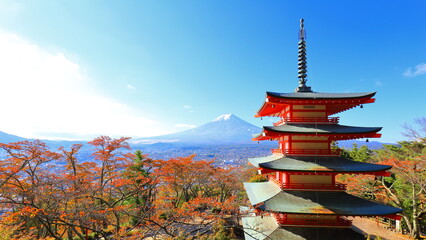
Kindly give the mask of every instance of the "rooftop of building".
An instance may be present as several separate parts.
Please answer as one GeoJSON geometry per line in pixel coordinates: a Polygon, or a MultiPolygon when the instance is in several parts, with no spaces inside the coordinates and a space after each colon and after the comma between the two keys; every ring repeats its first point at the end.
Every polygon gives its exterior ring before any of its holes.
{"type": "Polygon", "coordinates": [[[320,100],[329,100],[348,99],[369,98],[373,97],[376,93],[377,92],[373,92],[351,93],[332,93],[310,92],[300,92],[282,93],[270,92],[266,92],[266,95],[269,96],[278,98],[289,99],[296,99],[301,100],[299,99],[320,100]]]}
{"type": "Polygon", "coordinates": [[[253,135],[253,140],[262,140],[269,139],[269,136],[275,135],[274,136],[290,134],[293,135],[343,135],[360,135],[364,134],[365,136],[360,137],[381,137],[373,135],[382,129],[382,127],[364,127],[350,126],[335,124],[292,124],[289,123],[278,126],[264,126],[262,132],[258,134],[253,135]]]}
{"type": "Polygon", "coordinates": [[[368,163],[353,161],[343,157],[335,156],[293,156],[273,155],[269,155],[271,156],[256,158],[250,158],[249,161],[252,165],[259,168],[260,167],[266,169],[281,171],[296,171],[315,172],[319,171],[324,172],[357,173],[383,171],[390,169],[393,166],[368,163]]]}
{"type": "Polygon", "coordinates": [[[310,191],[283,191],[278,186],[271,182],[264,182],[260,183],[243,183],[252,205],[256,205],[259,210],[284,213],[301,214],[318,214],[331,215],[354,216],[369,216],[392,215],[403,211],[401,209],[381,204],[356,197],[345,192],[310,191]]]}
{"type": "Polygon", "coordinates": [[[309,227],[280,227],[276,222],[274,218],[270,216],[257,216],[253,217],[243,217],[242,219],[246,240],[264,240],[262,239],[279,240],[283,239],[290,240],[309,240],[314,239],[318,240],[341,239],[362,240],[366,238],[350,228],[331,228],[309,227]]]}

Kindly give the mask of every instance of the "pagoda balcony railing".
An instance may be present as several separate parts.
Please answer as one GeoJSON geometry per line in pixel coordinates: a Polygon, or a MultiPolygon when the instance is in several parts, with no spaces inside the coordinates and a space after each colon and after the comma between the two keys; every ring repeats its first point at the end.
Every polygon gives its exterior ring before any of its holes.
{"type": "Polygon", "coordinates": [[[331,124],[335,124],[339,123],[339,117],[294,117],[288,118],[290,117],[285,117],[272,125],[276,126],[281,125],[285,123],[312,123],[331,124]]]}
{"type": "Polygon", "coordinates": [[[304,219],[288,219],[286,215],[287,214],[274,214],[275,219],[276,219],[278,224],[283,225],[294,225],[315,226],[342,226],[347,227],[352,225],[352,221],[340,216],[335,219],[331,219],[329,220],[321,218],[315,219],[308,219],[310,218],[304,219]]]}
{"type": "Polygon", "coordinates": [[[339,149],[272,149],[272,153],[275,154],[294,155],[316,155],[335,156],[340,156],[341,154],[341,150],[339,149]]]}
{"type": "Polygon", "coordinates": [[[345,184],[338,183],[332,184],[312,183],[285,183],[281,182],[274,177],[272,176],[268,176],[269,180],[278,186],[283,190],[316,190],[341,191],[345,191],[347,185],[345,184]]]}

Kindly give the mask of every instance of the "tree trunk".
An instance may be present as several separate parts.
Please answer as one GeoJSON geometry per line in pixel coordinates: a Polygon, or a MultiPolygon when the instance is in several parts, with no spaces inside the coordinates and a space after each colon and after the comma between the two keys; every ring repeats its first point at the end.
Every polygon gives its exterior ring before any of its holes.
{"type": "Polygon", "coordinates": [[[68,236],[67,236],[69,240],[72,240],[73,238],[73,232],[71,228],[68,228],[67,233],[68,236]]]}
{"type": "Polygon", "coordinates": [[[403,214],[402,216],[407,226],[408,230],[408,231],[411,235],[412,229],[412,224],[409,217],[406,215],[405,216],[403,212],[402,214],[403,214]]]}
{"type": "Polygon", "coordinates": [[[418,225],[417,212],[417,206],[418,208],[417,201],[417,197],[414,184],[412,184],[412,223],[412,227],[410,235],[414,238],[417,239],[421,238],[420,237],[420,230],[418,225]]]}

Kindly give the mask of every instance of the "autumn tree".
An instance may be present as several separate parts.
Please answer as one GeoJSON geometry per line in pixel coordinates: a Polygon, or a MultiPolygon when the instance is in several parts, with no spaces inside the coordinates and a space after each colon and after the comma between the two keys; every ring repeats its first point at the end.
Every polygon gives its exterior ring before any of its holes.
{"type": "Polygon", "coordinates": [[[57,200],[53,197],[46,197],[46,194],[54,193],[57,177],[49,171],[49,163],[60,158],[59,154],[49,151],[46,145],[40,141],[25,141],[9,144],[0,144],[0,146],[8,156],[2,161],[1,173],[2,181],[0,189],[0,205],[3,210],[8,209],[2,218],[2,222],[6,227],[11,226],[19,226],[16,232],[26,232],[37,237],[50,236],[59,238],[59,236],[55,236],[55,227],[46,216],[57,207],[57,200]]]}
{"type": "Polygon", "coordinates": [[[420,238],[420,231],[424,229],[426,222],[426,131],[426,118],[416,119],[414,125],[405,124],[405,135],[412,140],[398,142],[399,146],[387,145],[384,149],[377,151],[376,159],[382,164],[392,165],[391,173],[395,173],[390,177],[382,178],[380,181],[382,190],[377,196],[384,200],[405,210],[402,214],[405,225],[413,238],[420,238]]]}
{"type": "Polygon", "coordinates": [[[213,166],[213,161],[195,161],[193,155],[186,157],[180,157],[163,161],[159,161],[154,173],[158,178],[158,193],[155,202],[155,214],[149,220],[148,228],[150,228],[154,235],[163,234],[177,239],[181,236],[187,236],[185,239],[198,238],[211,232],[213,227],[217,222],[235,212],[237,208],[236,196],[241,187],[235,183],[240,182],[235,174],[231,173],[236,169],[225,169],[213,166]]]}
{"type": "Polygon", "coordinates": [[[82,239],[88,238],[88,234],[101,236],[106,239],[110,236],[124,234],[128,229],[129,221],[132,217],[140,215],[141,205],[131,203],[129,200],[153,190],[150,186],[153,181],[143,174],[132,175],[130,171],[123,171],[127,168],[133,168],[134,172],[137,164],[133,161],[137,156],[129,151],[127,138],[113,139],[106,137],[99,137],[88,143],[93,146],[93,161],[79,162],[78,157],[82,145],[74,145],[68,150],[61,148],[56,152],[49,151],[45,144],[39,141],[29,142],[21,142],[1,145],[2,149],[7,153],[8,157],[4,160],[1,171],[2,178],[1,197],[1,209],[7,209],[1,220],[2,225],[18,226],[15,237],[33,236],[33,238],[40,238],[51,237],[57,239],[78,237],[82,239]]]}
{"type": "Polygon", "coordinates": [[[405,225],[412,236],[416,238],[420,238],[421,225],[424,228],[426,211],[426,170],[426,145],[420,142],[412,141],[399,142],[402,147],[388,146],[383,150],[380,150],[378,155],[384,160],[379,163],[383,164],[392,165],[391,173],[395,173],[390,177],[385,177],[380,180],[382,190],[377,194],[378,198],[404,209],[402,214],[405,225]]]}
{"type": "Polygon", "coordinates": [[[128,138],[111,138],[102,136],[89,142],[87,147],[77,143],[68,148],[62,148],[52,151],[41,141],[29,141],[0,145],[6,156],[0,166],[0,207],[4,212],[0,220],[0,229],[9,229],[1,232],[5,237],[25,239],[75,239],[101,238],[106,239],[142,239],[145,235],[154,236],[164,235],[178,239],[234,239],[229,223],[230,216],[236,212],[242,189],[242,184],[240,180],[241,170],[237,168],[223,168],[214,166],[212,161],[195,161],[193,156],[177,158],[166,161],[150,159],[140,151],[132,152],[127,142],[128,138]],[[81,154],[87,154],[87,150],[91,152],[89,160],[81,161],[81,154]]]}
{"type": "Polygon", "coordinates": [[[383,149],[373,151],[356,147],[346,151],[349,156],[356,160],[393,166],[389,171],[393,174],[389,177],[376,177],[367,175],[354,177],[350,176],[344,176],[339,179],[348,184],[348,191],[359,196],[369,199],[377,200],[400,208],[404,210],[401,214],[403,219],[403,226],[414,238],[420,238],[420,232],[425,230],[426,221],[425,217],[426,213],[426,173],[425,169],[426,165],[426,118],[415,120],[415,125],[405,125],[406,131],[404,135],[411,138],[409,141],[404,141],[398,142],[399,146],[395,145],[384,145],[383,149]]]}

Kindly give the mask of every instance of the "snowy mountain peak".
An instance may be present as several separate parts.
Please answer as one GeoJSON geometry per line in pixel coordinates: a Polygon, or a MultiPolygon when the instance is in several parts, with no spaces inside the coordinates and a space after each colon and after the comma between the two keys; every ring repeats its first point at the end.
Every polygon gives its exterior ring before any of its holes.
{"type": "Polygon", "coordinates": [[[171,143],[172,142],[176,144],[180,143],[203,144],[213,144],[236,143],[254,143],[251,141],[253,133],[254,134],[260,133],[261,129],[241,119],[233,114],[224,114],[211,121],[206,123],[195,128],[184,131],[161,136],[142,139],[133,140],[140,143],[147,140],[166,143],[166,142],[171,143]]]}
{"type": "Polygon", "coordinates": [[[224,121],[230,119],[233,115],[234,117],[234,115],[230,113],[228,114],[224,114],[218,117],[211,122],[221,121],[224,121]]]}

